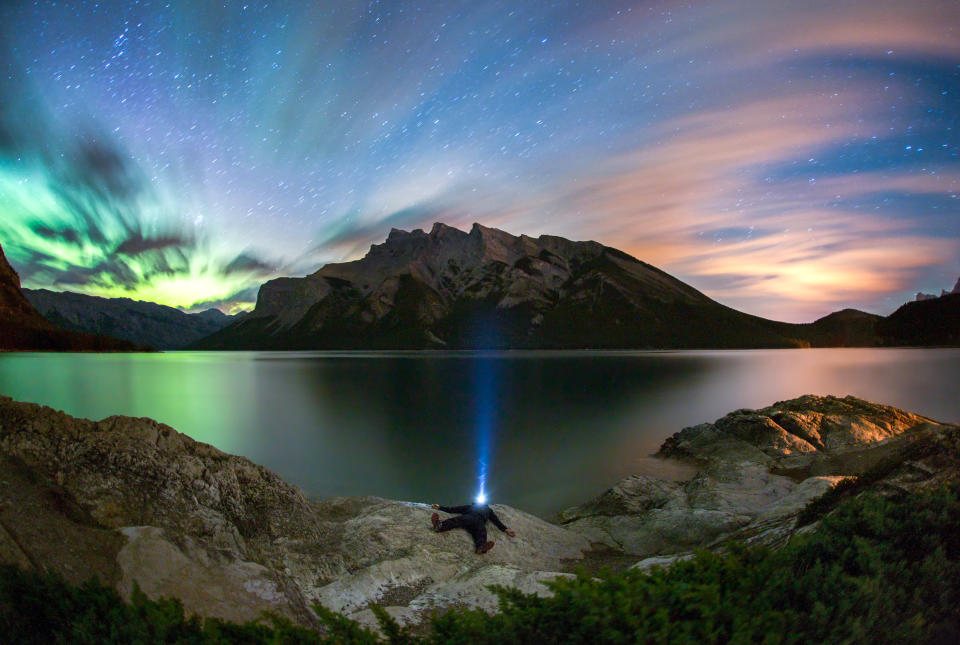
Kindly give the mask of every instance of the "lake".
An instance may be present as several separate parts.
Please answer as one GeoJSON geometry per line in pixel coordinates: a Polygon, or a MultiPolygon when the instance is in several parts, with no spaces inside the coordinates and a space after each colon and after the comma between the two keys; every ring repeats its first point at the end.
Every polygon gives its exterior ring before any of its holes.
{"type": "Polygon", "coordinates": [[[623,477],[651,467],[648,457],[665,438],[684,427],[713,420],[737,408],[761,407],[806,393],[852,395],[904,408],[943,421],[960,422],[960,349],[817,349],[793,350],[634,352],[264,352],[128,354],[0,353],[0,394],[45,404],[77,416],[98,419],[115,414],[153,417],[196,439],[265,465],[312,496],[365,495],[447,504],[466,503],[476,493],[480,463],[485,461],[490,501],[510,504],[543,516],[591,498],[623,477]]]}

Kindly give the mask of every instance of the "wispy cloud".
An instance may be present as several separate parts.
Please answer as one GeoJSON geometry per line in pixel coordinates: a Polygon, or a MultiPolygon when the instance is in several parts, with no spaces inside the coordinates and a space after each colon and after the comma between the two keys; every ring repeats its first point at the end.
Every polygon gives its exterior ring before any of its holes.
{"type": "Polygon", "coordinates": [[[674,272],[723,301],[761,315],[801,320],[824,314],[840,305],[876,306],[882,296],[909,288],[921,268],[946,263],[960,256],[960,239],[918,231],[915,217],[891,218],[887,213],[838,207],[837,201],[856,202],[882,191],[898,190],[913,194],[955,194],[960,186],[960,170],[928,174],[898,173],[850,173],[819,180],[814,176],[785,180],[764,175],[766,169],[781,162],[807,159],[813,152],[863,135],[873,123],[849,115],[847,106],[859,100],[853,91],[829,99],[807,94],[747,103],[719,111],[707,111],[663,123],[664,140],[621,157],[578,182],[575,190],[560,194],[558,202],[581,213],[581,230],[674,272]]]}
{"type": "Polygon", "coordinates": [[[124,11],[64,11],[62,6],[0,7],[0,44],[10,56],[7,74],[0,78],[0,235],[29,282],[87,290],[124,291],[177,303],[249,297],[271,275],[312,273],[323,262],[357,258],[394,228],[423,228],[438,220],[466,229],[474,221],[520,233],[595,239],[650,261],[729,304],[779,319],[808,320],[843,305],[888,312],[914,291],[950,286],[960,272],[960,126],[960,37],[960,5],[953,0],[729,1],[714,3],[618,1],[544,7],[449,0],[428,8],[400,1],[379,9],[354,1],[310,4],[279,0],[266,7],[188,5],[124,7],[124,11]],[[32,37],[42,21],[47,40],[32,37]]]}

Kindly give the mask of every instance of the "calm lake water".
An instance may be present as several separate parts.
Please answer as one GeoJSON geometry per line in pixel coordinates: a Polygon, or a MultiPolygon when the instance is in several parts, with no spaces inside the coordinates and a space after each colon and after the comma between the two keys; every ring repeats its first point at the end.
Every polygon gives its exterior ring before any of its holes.
{"type": "Polygon", "coordinates": [[[905,408],[943,421],[960,422],[960,349],[827,349],[813,350],[638,352],[385,352],[90,354],[0,354],[0,393],[19,399],[43,403],[77,416],[98,419],[115,414],[153,417],[197,439],[263,464],[315,497],[368,494],[397,499],[454,504],[469,501],[476,490],[480,460],[487,462],[490,498],[545,516],[567,506],[583,502],[626,475],[650,468],[648,457],[671,433],[742,407],[761,407],[806,393],[852,395],[905,408]]]}

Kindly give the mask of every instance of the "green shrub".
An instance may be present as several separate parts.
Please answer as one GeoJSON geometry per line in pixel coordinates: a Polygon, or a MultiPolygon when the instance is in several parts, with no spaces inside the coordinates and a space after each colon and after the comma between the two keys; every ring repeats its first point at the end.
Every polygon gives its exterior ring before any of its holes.
{"type": "Polygon", "coordinates": [[[190,644],[249,644],[272,643],[289,645],[318,642],[317,634],[276,616],[265,616],[263,621],[239,625],[221,620],[186,617],[180,600],[164,598],[153,602],[135,587],[130,603],[125,603],[114,589],[100,584],[95,578],[77,587],[66,584],[60,576],[24,571],[14,566],[2,565],[0,569],[0,641],[7,643],[63,643],[78,644],[163,643],[190,644]]]}
{"type": "Polygon", "coordinates": [[[492,616],[476,610],[454,609],[435,617],[428,635],[417,635],[395,623],[383,609],[374,608],[386,641],[351,620],[318,606],[315,611],[325,627],[323,636],[275,616],[243,625],[185,616],[179,600],[151,601],[137,591],[127,604],[113,590],[94,581],[73,588],[55,576],[25,572],[13,567],[0,567],[0,638],[7,643],[390,643],[407,645],[417,643],[752,643],[960,643],[960,484],[954,483],[926,493],[889,498],[867,495],[845,501],[823,520],[815,533],[795,539],[780,551],[734,545],[723,554],[700,552],[693,559],[645,573],[636,571],[558,579],[551,584],[555,595],[545,598],[497,587],[502,612],[492,616]]]}
{"type": "Polygon", "coordinates": [[[698,553],[694,559],[646,573],[630,571],[597,579],[584,576],[553,582],[554,597],[540,598],[498,588],[502,612],[494,617],[470,610],[449,611],[435,620],[432,642],[495,643],[893,643],[933,643],[960,642],[960,486],[955,484],[923,494],[892,499],[870,496],[849,500],[823,521],[816,534],[797,538],[781,551],[733,545],[725,554],[698,553]]]}

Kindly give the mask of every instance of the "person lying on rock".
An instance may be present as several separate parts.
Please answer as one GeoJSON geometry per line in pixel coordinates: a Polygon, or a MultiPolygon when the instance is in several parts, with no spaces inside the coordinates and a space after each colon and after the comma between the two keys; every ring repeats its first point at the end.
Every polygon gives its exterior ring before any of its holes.
{"type": "Polygon", "coordinates": [[[448,513],[457,515],[440,522],[439,513],[433,513],[431,519],[435,532],[443,532],[458,528],[463,528],[472,536],[477,554],[484,554],[494,547],[494,541],[487,541],[486,521],[491,521],[498,528],[511,537],[515,537],[515,532],[507,528],[488,505],[478,503],[474,504],[450,507],[433,504],[432,508],[448,513]]]}

